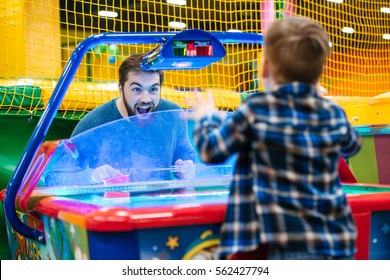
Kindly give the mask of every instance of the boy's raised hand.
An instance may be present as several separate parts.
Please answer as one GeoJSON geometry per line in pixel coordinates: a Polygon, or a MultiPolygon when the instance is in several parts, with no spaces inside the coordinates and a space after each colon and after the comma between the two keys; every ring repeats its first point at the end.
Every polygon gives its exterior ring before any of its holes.
{"type": "Polygon", "coordinates": [[[198,121],[201,117],[217,111],[213,97],[212,93],[210,91],[206,91],[206,96],[205,96],[199,92],[193,92],[192,96],[187,96],[187,103],[193,110],[193,114],[192,112],[191,117],[196,121],[198,121]]]}

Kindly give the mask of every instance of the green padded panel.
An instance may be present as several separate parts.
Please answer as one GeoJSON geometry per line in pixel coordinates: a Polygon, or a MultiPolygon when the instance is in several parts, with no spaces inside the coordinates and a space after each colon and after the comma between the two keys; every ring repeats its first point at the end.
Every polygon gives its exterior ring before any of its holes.
{"type": "Polygon", "coordinates": [[[369,183],[376,184],[379,182],[378,173],[376,154],[375,147],[374,136],[363,136],[363,145],[361,149],[358,154],[353,157],[348,159],[348,162],[351,169],[359,183],[369,183]]]}
{"type": "Polygon", "coordinates": [[[43,108],[44,106],[42,102],[41,95],[41,91],[40,87],[36,86],[26,85],[17,85],[15,86],[0,86],[0,108],[4,109],[5,108],[19,108],[30,109],[43,108]]]}

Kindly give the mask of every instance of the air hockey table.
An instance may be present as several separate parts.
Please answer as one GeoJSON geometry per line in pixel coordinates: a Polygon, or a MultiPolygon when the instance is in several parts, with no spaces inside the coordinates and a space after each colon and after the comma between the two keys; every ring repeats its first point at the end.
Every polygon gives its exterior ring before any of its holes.
{"type": "MultiPolygon", "coordinates": [[[[173,136],[179,123],[190,128],[183,110],[153,113],[150,120],[161,120],[151,122],[143,118],[139,119],[135,116],[100,126],[71,138],[56,141],[42,142],[84,54],[91,48],[102,43],[121,43],[162,44],[146,55],[141,67],[147,70],[188,69],[199,69],[223,58],[226,53],[221,43],[262,43],[262,35],[222,32],[209,33],[198,30],[187,30],[179,33],[163,33],[143,34],[119,33],[99,34],[88,38],[81,43],[68,61],[44,112],[32,135],[7,187],[0,195],[4,210],[11,259],[212,259],[219,242],[218,235],[220,226],[224,218],[229,187],[234,166],[234,158],[220,165],[206,165],[195,157],[194,176],[188,180],[180,180],[175,177],[176,170],[163,164],[172,153],[167,153],[167,146],[175,143],[173,136]],[[120,171],[120,175],[98,183],[89,181],[88,171],[93,167],[108,162],[120,171]],[[193,47],[200,47],[199,57],[193,47]],[[185,51],[191,45],[191,52],[185,51]]],[[[390,185],[344,184],[344,188],[358,227],[358,235],[356,259],[390,259],[390,185]]]]}
{"type": "MultiPolygon", "coordinates": [[[[219,243],[218,235],[220,225],[223,220],[226,206],[229,178],[212,179],[198,180],[178,184],[160,183],[131,184],[86,188],[54,188],[50,190],[34,191],[26,203],[27,210],[21,210],[17,213],[25,223],[44,232],[46,242],[39,242],[20,235],[7,222],[7,232],[11,259],[180,259],[213,259],[213,254],[219,243]],[[149,185],[154,190],[159,189],[163,192],[136,194],[139,189],[149,185]],[[167,187],[171,190],[178,188],[178,192],[164,193],[167,187]],[[190,191],[182,190],[190,186],[190,191]]],[[[390,259],[390,186],[343,185],[357,225],[358,235],[356,259],[390,259]]],[[[4,190],[0,196],[4,197],[4,190]]]]}
{"type": "MultiPolygon", "coordinates": [[[[174,177],[176,169],[161,167],[161,159],[169,154],[160,150],[164,137],[168,143],[174,142],[169,136],[169,129],[177,130],[174,123],[180,122],[189,132],[193,123],[187,121],[189,112],[180,110],[151,113],[149,121],[135,116],[98,127],[69,139],[44,142],[39,149],[15,199],[18,218],[30,227],[42,233],[43,239],[35,240],[17,232],[7,218],[6,225],[11,259],[213,259],[215,250],[219,243],[219,229],[224,217],[235,161],[234,157],[219,165],[209,165],[202,163],[196,154],[193,179],[181,180],[174,177]],[[91,167],[101,165],[100,161],[114,165],[124,174],[99,183],[92,183],[82,177],[89,172],[74,172],[86,164],[91,167]],[[133,147],[137,150],[134,161],[130,161],[133,147]],[[150,134],[159,135],[159,142],[150,134]],[[132,169],[120,168],[130,164],[132,169]],[[118,132],[113,139],[113,131],[118,132]]],[[[390,259],[390,185],[353,184],[342,184],[358,228],[358,235],[356,259],[390,259]]],[[[6,189],[0,194],[0,199],[4,201],[6,189]]]]}

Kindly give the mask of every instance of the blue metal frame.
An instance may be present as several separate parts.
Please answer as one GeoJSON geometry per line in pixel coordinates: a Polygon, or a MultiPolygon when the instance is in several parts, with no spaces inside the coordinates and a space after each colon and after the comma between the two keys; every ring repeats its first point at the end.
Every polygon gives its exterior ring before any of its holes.
{"type": "MultiPolygon", "coordinates": [[[[35,155],[43,141],[73,78],[83,58],[87,51],[100,44],[153,44],[162,43],[179,33],[175,32],[160,32],[142,33],[144,32],[122,33],[112,32],[92,35],[81,42],[76,48],[67,62],[50,99],[39,121],[32,134],[21,158],[7,187],[4,203],[5,209],[5,214],[11,226],[20,234],[28,238],[44,243],[45,239],[44,233],[39,230],[30,227],[23,223],[17,216],[15,204],[15,199],[21,185],[23,179],[35,155]]],[[[210,32],[210,34],[216,37],[221,43],[230,44],[263,44],[263,38],[262,34],[233,32],[210,32]]]]}

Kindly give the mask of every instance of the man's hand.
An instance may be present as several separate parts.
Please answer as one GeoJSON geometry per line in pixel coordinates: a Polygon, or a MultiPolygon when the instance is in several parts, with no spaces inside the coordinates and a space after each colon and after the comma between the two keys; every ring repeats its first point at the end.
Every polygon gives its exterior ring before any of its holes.
{"type": "Polygon", "coordinates": [[[92,173],[91,177],[93,181],[97,182],[101,182],[107,179],[110,179],[115,177],[118,175],[122,175],[120,171],[114,168],[107,164],[106,164],[96,168],[92,173]]]}
{"type": "Polygon", "coordinates": [[[177,178],[187,180],[193,179],[195,176],[195,165],[192,160],[182,160],[180,159],[175,162],[175,173],[177,177],[177,178]]]}

